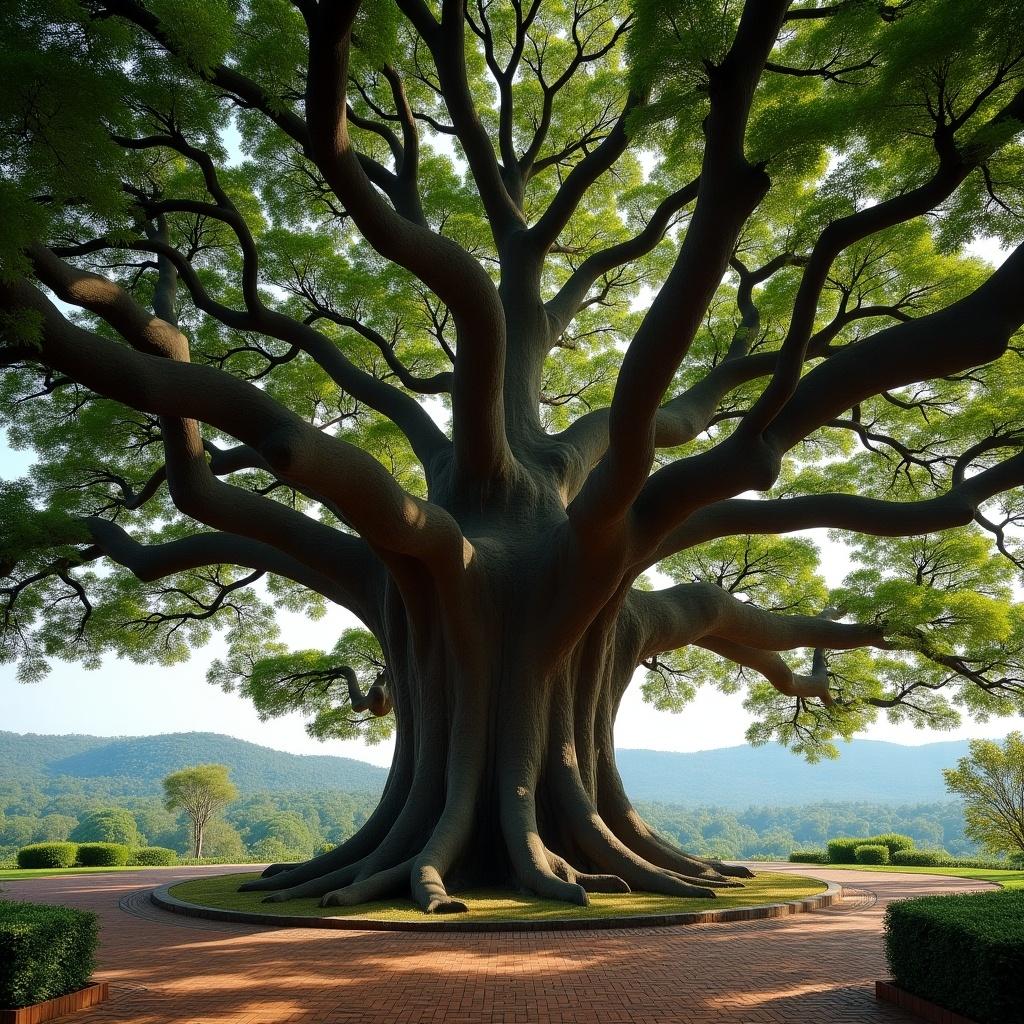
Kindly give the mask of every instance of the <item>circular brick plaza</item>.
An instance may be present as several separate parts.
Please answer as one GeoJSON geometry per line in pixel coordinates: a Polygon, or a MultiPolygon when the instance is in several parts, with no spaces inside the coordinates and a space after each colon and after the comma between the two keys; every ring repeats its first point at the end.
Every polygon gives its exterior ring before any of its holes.
{"type": "Polygon", "coordinates": [[[97,978],[110,982],[111,1001],[70,1018],[83,1024],[232,1024],[444,1022],[451,1024],[688,1024],[723,1022],[730,1024],[911,1022],[904,1012],[873,999],[874,980],[886,977],[881,931],[885,902],[902,897],[991,888],[987,883],[931,875],[827,870],[794,865],[792,869],[844,885],[849,895],[832,908],[775,920],[662,928],[494,933],[412,933],[271,928],[183,917],[155,908],[148,899],[151,888],[169,881],[234,870],[229,867],[186,868],[44,878],[0,883],[8,898],[58,903],[97,911],[103,924],[97,978]]]}

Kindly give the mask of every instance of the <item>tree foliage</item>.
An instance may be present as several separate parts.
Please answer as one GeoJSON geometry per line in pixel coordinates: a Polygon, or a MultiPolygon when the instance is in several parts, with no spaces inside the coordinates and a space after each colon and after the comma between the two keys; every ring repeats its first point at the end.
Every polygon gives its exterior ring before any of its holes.
{"type": "Polygon", "coordinates": [[[163,781],[165,808],[170,811],[179,810],[184,812],[189,821],[193,843],[193,856],[202,857],[205,830],[209,824],[224,807],[238,797],[238,791],[229,778],[229,769],[223,765],[210,764],[191,767],[168,775],[163,781]]]}
{"type": "Polygon", "coordinates": [[[966,834],[991,853],[1020,855],[1024,850],[1024,736],[1019,732],[1011,732],[1002,743],[986,740],[972,740],[970,746],[970,756],[960,759],[956,768],[944,770],[947,790],[965,800],[966,834]]]}

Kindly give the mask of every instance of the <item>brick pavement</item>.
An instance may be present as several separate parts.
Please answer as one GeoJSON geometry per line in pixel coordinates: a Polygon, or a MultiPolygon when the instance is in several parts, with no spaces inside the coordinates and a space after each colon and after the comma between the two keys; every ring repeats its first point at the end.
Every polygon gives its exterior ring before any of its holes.
{"type": "MultiPolygon", "coordinates": [[[[863,891],[834,908],[775,921],[630,930],[459,934],[272,929],[183,918],[150,907],[140,893],[171,878],[168,871],[141,871],[0,883],[7,896],[95,909],[103,927],[98,977],[111,982],[111,1001],[73,1017],[82,1024],[384,1024],[668,1024],[771,1024],[776,1021],[809,1024],[909,1024],[905,1013],[873,999],[873,982],[886,974],[881,941],[882,910],[889,899],[935,892],[988,888],[986,883],[924,875],[814,870],[814,874],[863,891]]],[[[225,868],[181,868],[175,879],[213,873],[225,868]]]]}

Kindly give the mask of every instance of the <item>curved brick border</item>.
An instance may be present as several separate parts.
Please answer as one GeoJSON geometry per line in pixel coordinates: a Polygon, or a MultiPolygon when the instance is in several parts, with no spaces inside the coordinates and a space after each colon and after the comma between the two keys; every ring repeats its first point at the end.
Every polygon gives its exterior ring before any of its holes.
{"type": "Polygon", "coordinates": [[[454,932],[556,931],[661,927],[774,919],[831,907],[841,899],[844,891],[840,884],[825,881],[827,891],[804,899],[781,903],[693,912],[582,919],[566,919],[483,921],[437,919],[422,921],[386,921],[346,917],[314,917],[268,914],[209,907],[184,902],[169,894],[170,884],[151,890],[150,901],[162,909],[187,916],[288,928],[322,928],[348,930],[454,932]]]}

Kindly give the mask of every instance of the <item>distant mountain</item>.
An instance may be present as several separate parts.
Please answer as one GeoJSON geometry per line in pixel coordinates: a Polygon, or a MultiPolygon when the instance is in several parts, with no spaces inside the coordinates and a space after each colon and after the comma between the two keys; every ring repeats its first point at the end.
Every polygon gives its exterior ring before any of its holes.
{"type": "MultiPolygon", "coordinates": [[[[840,760],[810,765],[780,746],[741,746],[689,753],[620,749],[616,754],[625,786],[634,800],[678,805],[741,808],[756,805],[794,805],[821,802],[926,803],[948,800],[940,771],[968,753],[967,741],[944,742],[915,747],[859,739],[842,747],[840,760]]],[[[125,792],[155,793],[163,776],[190,764],[223,763],[232,768],[232,777],[243,794],[262,791],[329,790],[378,793],[383,787],[387,770],[358,760],[327,755],[294,755],[219,734],[194,732],[138,737],[107,738],[75,735],[57,736],[0,732],[0,780],[23,780],[40,784],[62,776],[88,780],[116,780],[125,792]]]]}
{"type": "Polygon", "coordinates": [[[756,805],[792,805],[821,802],[926,803],[951,799],[944,787],[942,769],[955,766],[957,760],[969,753],[967,740],[912,746],[869,740],[856,740],[840,746],[840,759],[810,764],[779,745],[729,747],[690,753],[619,749],[616,755],[624,785],[631,798],[641,801],[740,808],[756,805]]]}
{"type": "Polygon", "coordinates": [[[231,776],[241,792],[339,789],[348,792],[381,792],[387,775],[387,769],[353,759],[327,755],[299,755],[282,752],[221,734],[195,732],[136,737],[51,736],[0,732],[0,779],[34,776],[36,781],[64,776],[82,779],[115,779],[133,783],[129,788],[140,793],[158,790],[161,778],[181,768],[200,763],[221,763],[231,767],[231,776]]]}

